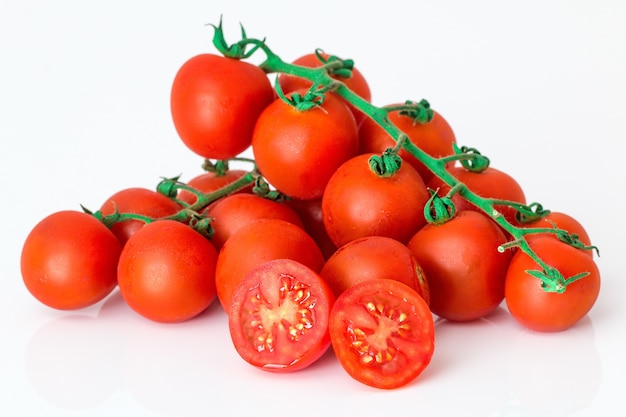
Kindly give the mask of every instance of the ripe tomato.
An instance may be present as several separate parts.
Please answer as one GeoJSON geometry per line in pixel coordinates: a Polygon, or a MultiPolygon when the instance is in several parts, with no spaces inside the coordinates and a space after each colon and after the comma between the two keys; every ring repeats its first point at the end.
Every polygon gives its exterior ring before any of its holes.
{"type": "Polygon", "coordinates": [[[159,220],[147,224],[133,235],[122,250],[118,267],[118,281],[121,294],[130,307],[142,316],[154,321],[166,323],[181,322],[195,317],[207,308],[216,297],[215,278],[215,271],[217,252],[210,242],[199,233],[184,223],[170,220],[159,220]]]}
{"type": "Polygon", "coordinates": [[[283,258],[297,261],[317,272],[321,271],[324,261],[321,251],[315,242],[302,228],[284,220],[276,219],[260,219],[242,228],[230,236],[221,249],[218,256],[216,270],[216,282],[218,298],[224,310],[228,312],[232,303],[233,294],[237,286],[254,267],[266,261],[283,258]]]}
{"type": "Polygon", "coordinates": [[[597,300],[600,289],[600,275],[598,267],[593,259],[582,251],[551,237],[538,237],[530,242],[531,247],[537,256],[549,265],[557,269],[565,279],[583,272],[589,272],[589,275],[568,285],[563,293],[547,292],[542,287],[541,280],[529,274],[527,270],[537,270],[541,269],[529,255],[517,250],[511,261],[506,275],[505,288],[505,298],[507,306],[512,316],[525,327],[536,331],[549,332],[562,331],[574,325],[589,312],[597,300]]]}
{"type": "Polygon", "coordinates": [[[467,210],[459,212],[450,220],[440,225],[432,224],[426,225],[411,238],[408,245],[427,276],[430,292],[430,307],[433,313],[445,319],[453,321],[469,321],[484,317],[497,308],[504,298],[504,279],[512,255],[510,251],[499,252],[497,248],[508,240],[499,226],[484,214],[476,211],[467,210]]]}
{"type": "Polygon", "coordinates": [[[279,98],[266,108],[260,116],[255,127],[252,140],[252,149],[258,169],[271,185],[283,193],[291,197],[301,199],[313,199],[320,198],[331,175],[344,162],[358,153],[358,133],[355,120],[348,108],[338,97],[332,94],[326,94],[322,107],[314,107],[308,110],[299,110],[279,98]]]}
{"type": "Polygon", "coordinates": [[[329,313],[335,299],[331,290],[318,273],[298,262],[288,259],[276,259],[259,264],[249,272],[234,292],[232,305],[228,313],[230,334],[235,348],[241,357],[247,362],[263,370],[274,372],[290,372],[305,368],[317,360],[330,346],[328,327],[329,313]]]}
{"type": "Polygon", "coordinates": [[[176,130],[185,145],[193,152],[205,158],[222,160],[234,157],[249,147],[255,122],[260,113],[274,98],[274,90],[264,71],[255,65],[239,60],[212,54],[201,54],[191,58],[182,65],[175,76],[171,90],[170,105],[173,122],[176,130]]]}
{"type": "Polygon", "coordinates": [[[306,231],[311,235],[321,249],[325,259],[327,259],[338,249],[328,235],[324,226],[321,205],[321,198],[317,199],[307,200],[288,199],[285,203],[290,207],[292,207],[302,220],[306,231]]]}
{"type": "MultiPolygon", "coordinates": [[[[424,124],[418,123],[411,117],[395,111],[388,114],[389,121],[408,136],[413,143],[425,152],[434,157],[441,157],[454,155],[453,145],[456,141],[454,132],[448,122],[436,111],[431,121],[424,124]]],[[[360,148],[360,153],[381,153],[386,149],[395,146],[395,142],[387,132],[372,119],[366,118],[359,128],[360,148]]],[[[414,156],[404,149],[398,153],[403,159],[415,167],[427,184],[434,174],[421,162],[414,156]]]]}
{"type": "Polygon", "coordinates": [[[340,248],[326,261],[320,273],[333,290],[336,297],[352,286],[362,281],[377,278],[395,279],[413,288],[429,304],[429,294],[427,278],[410,249],[404,244],[392,238],[381,236],[368,236],[351,241],[340,248]]]}
{"type": "Polygon", "coordinates": [[[411,236],[426,223],[423,213],[424,207],[430,196],[422,179],[415,169],[409,163],[403,163],[400,168],[393,176],[381,177],[371,169],[368,161],[373,154],[361,154],[344,163],[338,168],[329,181],[322,197],[322,208],[324,225],[330,238],[336,246],[340,247],[352,240],[366,236],[375,235],[391,237],[403,243],[407,243],[411,236]]]}
{"type": "Polygon", "coordinates": [[[228,238],[239,229],[257,220],[265,218],[273,218],[285,220],[302,228],[304,227],[302,221],[295,211],[285,204],[267,199],[254,194],[244,193],[227,195],[208,207],[205,213],[211,220],[211,224],[214,231],[211,241],[218,251],[219,251],[228,238]]]}
{"type": "MultiPolygon", "coordinates": [[[[522,227],[533,228],[555,228],[568,231],[571,236],[575,234],[580,242],[586,246],[591,246],[591,240],[586,230],[579,221],[566,213],[558,212],[551,212],[538,220],[528,223],[523,224],[522,227]]],[[[558,239],[557,235],[548,233],[546,234],[540,233],[542,234],[529,234],[525,235],[528,242],[539,237],[549,236],[558,239]]],[[[584,250],[585,253],[592,257],[593,257],[593,250],[584,250]]]]}
{"type": "MultiPolygon", "coordinates": [[[[468,188],[481,197],[512,201],[521,204],[526,204],[526,199],[524,191],[519,184],[513,177],[506,173],[490,166],[484,171],[479,173],[470,171],[459,165],[448,168],[448,171],[461,182],[463,182],[468,188]]],[[[453,196],[452,200],[455,205],[457,211],[464,210],[481,210],[463,198],[458,193],[453,196]]],[[[428,188],[435,190],[439,189],[439,195],[442,196],[448,192],[449,187],[443,183],[439,177],[434,176],[428,183],[428,188]]],[[[496,205],[496,207],[510,223],[516,223],[515,216],[518,211],[514,208],[507,206],[496,205]]]]}
{"type": "Polygon", "coordinates": [[[116,269],[121,250],[121,244],[112,232],[101,222],[87,213],[69,210],[54,213],[41,220],[29,233],[23,245],[21,256],[21,272],[24,283],[31,294],[43,304],[56,309],[69,310],[84,308],[101,300],[114,289],[117,283],[116,269]]]}
{"type": "MultiPolygon", "coordinates": [[[[371,101],[371,91],[368,82],[360,71],[355,67],[353,67],[349,78],[345,78],[335,75],[332,77],[345,83],[348,88],[363,99],[369,102],[371,101]]],[[[288,93],[298,90],[308,89],[312,86],[312,82],[307,79],[283,73],[278,76],[278,82],[284,93],[288,93]]],[[[310,53],[302,56],[293,61],[293,64],[311,68],[317,68],[322,66],[329,58],[330,54],[321,53],[322,61],[316,53],[310,53]]],[[[365,115],[351,104],[346,102],[354,115],[358,125],[365,119],[365,115]]]]}
{"type": "MultiPolygon", "coordinates": [[[[153,218],[160,218],[169,216],[174,214],[183,209],[181,205],[164,195],[152,190],[137,187],[120,190],[105,200],[100,209],[102,215],[110,215],[116,212],[121,213],[130,213],[137,214],[153,218]]],[[[138,220],[125,220],[114,224],[111,228],[112,231],[124,246],[127,241],[134,233],[145,225],[145,222],[138,220]]]]}
{"type": "Polygon", "coordinates": [[[400,388],[417,378],[429,364],[434,352],[434,324],[433,317],[426,303],[417,292],[401,282],[387,279],[371,279],[356,284],[338,296],[331,311],[329,330],[333,349],[341,365],[355,380],[370,386],[383,389],[400,388]]]}
{"type": "MultiPolygon", "coordinates": [[[[247,172],[243,170],[228,170],[222,174],[218,174],[214,172],[204,172],[192,178],[186,182],[187,185],[205,194],[213,192],[226,186],[243,177],[247,172]]],[[[190,205],[194,204],[197,200],[196,195],[189,191],[181,189],[178,194],[177,198],[190,205]]],[[[248,193],[252,191],[252,185],[246,187],[236,192],[241,193],[248,193]]]]}

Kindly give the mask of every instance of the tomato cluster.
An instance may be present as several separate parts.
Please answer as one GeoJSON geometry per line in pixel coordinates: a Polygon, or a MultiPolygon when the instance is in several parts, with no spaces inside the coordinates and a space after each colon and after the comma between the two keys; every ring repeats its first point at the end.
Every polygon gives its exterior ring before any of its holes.
{"type": "Polygon", "coordinates": [[[505,301],[512,316],[525,327],[541,331],[561,331],[577,323],[592,307],[599,293],[600,275],[591,252],[589,236],[580,224],[564,213],[551,213],[523,224],[518,207],[528,207],[521,185],[505,173],[490,167],[479,172],[453,159],[459,152],[451,125],[425,102],[371,107],[370,85],[352,63],[317,50],[289,64],[278,63],[284,70],[273,85],[269,78],[272,66],[253,65],[240,58],[216,54],[199,54],[183,64],[173,80],[170,105],[173,122],[184,145],[207,162],[218,161],[222,169],[206,171],[186,183],[171,179],[166,190],[124,189],[104,200],[98,212],[67,211],[51,214],[34,227],[24,243],[21,261],[23,280],[29,291],[42,303],[55,309],[78,309],[97,303],[117,287],[130,308],[148,319],[164,323],[182,322],[197,316],[216,300],[228,315],[230,336],[235,349],[249,364],[271,372],[288,372],[308,367],[331,347],[347,374],[366,385],[386,389],[401,387],[415,379],[430,363],[435,347],[434,318],[468,322],[487,316],[505,301]],[[435,170],[386,130],[368,110],[386,111],[385,119],[402,132],[403,138],[440,163],[435,170]],[[479,198],[494,200],[493,217],[464,198],[464,193],[448,194],[452,187],[442,169],[479,198]],[[225,161],[249,151],[253,154],[251,171],[229,170],[225,161]],[[449,218],[433,220],[428,214],[435,197],[449,218]],[[578,277],[563,288],[548,288],[558,275],[578,277]],[[509,249],[513,231],[528,230],[519,245],[509,249]],[[548,274],[533,254],[554,268],[548,274]],[[322,74],[320,79],[301,74],[322,74]]]}

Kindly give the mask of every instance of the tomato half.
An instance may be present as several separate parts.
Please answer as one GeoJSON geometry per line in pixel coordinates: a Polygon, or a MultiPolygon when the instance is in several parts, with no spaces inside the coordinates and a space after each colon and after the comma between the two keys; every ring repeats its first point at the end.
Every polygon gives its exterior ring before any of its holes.
{"type": "Polygon", "coordinates": [[[215,271],[217,251],[206,238],[186,224],[170,220],[160,220],[147,224],[133,235],[127,242],[121,253],[118,268],[118,281],[121,294],[129,306],[142,316],[154,321],[166,323],[181,322],[195,317],[207,308],[216,298],[215,271]]]}
{"type": "Polygon", "coordinates": [[[529,243],[536,255],[549,265],[557,269],[566,279],[586,271],[590,274],[568,285],[563,293],[547,292],[542,287],[540,279],[530,275],[527,271],[541,269],[532,258],[522,251],[517,251],[511,261],[506,275],[505,288],[505,298],[507,306],[512,316],[525,327],[533,330],[547,332],[562,331],[574,325],[590,311],[599,296],[600,286],[600,272],[593,258],[584,252],[554,238],[548,236],[535,238],[529,243]]]}
{"type": "Polygon", "coordinates": [[[337,298],[330,314],[330,336],[333,349],[341,365],[352,378],[364,384],[381,389],[394,389],[405,385],[417,378],[430,363],[434,352],[435,341],[433,316],[424,300],[417,292],[401,282],[387,279],[372,279],[356,284],[344,292],[337,298]]]}
{"type": "Polygon", "coordinates": [[[277,259],[260,264],[249,272],[234,292],[232,305],[228,313],[230,334],[235,348],[241,357],[250,364],[267,371],[276,372],[289,372],[306,368],[317,360],[330,346],[328,327],[329,314],[335,298],[331,290],[318,273],[296,261],[285,259],[277,259]]]}
{"type": "Polygon", "coordinates": [[[249,147],[254,126],[259,115],[274,99],[274,90],[266,74],[259,67],[244,61],[212,54],[201,54],[188,59],[176,73],[171,89],[170,104],[172,117],[175,128],[183,143],[193,152],[207,159],[228,159],[236,156],[249,147]]]}
{"type": "Polygon", "coordinates": [[[437,316],[454,321],[467,321],[482,318],[497,308],[504,299],[504,280],[512,254],[510,251],[499,252],[497,248],[508,240],[500,227],[487,216],[477,211],[468,210],[459,212],[450,220],[442,224],[428,224],[416,233],[407,244],[427,276],[430,292],[430,308],[437,316]]]}
{"type": "Polygon", "coordinates": [[[29,233],[24,243],[21,254],[21,272],[24,283],[31,294],[43,304],[56,309],[67,310],[79,309],[92,305],[106,297],[115,287],[117,283],[116,269],[121,250],[121,244],[113,233],[102,223],[93,216],[83,212],[67,210],[54,213],[41,220],[29,233]]]}

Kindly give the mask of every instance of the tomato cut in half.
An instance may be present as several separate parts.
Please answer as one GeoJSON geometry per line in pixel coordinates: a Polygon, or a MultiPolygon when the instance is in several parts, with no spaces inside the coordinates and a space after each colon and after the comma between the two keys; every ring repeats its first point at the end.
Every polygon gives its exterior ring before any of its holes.
{"type": "Polygon", "coordinates": [[[331,289],[317,272],[296,261],[288,259],[276,259],[260,264],[249,272],[235,291],[229,314],[229,329],[235,349],[244,360],[254,366],[270,372],[289,372],[302,369],[310,365],[323,355],[331,345],[328,330],[328,321],[329,313],[335,299],[331,289]]]}
{"type": "Polygon", "coordinates": [[[418,377],[429,364],[434,352],[434,323],[433,316],[423,298],[413,289],[398,281],[386,279],[371,279],[354,285],[337,297],[329,318],[329,330],[333,349],[341,365],[352,378],[366,385],[383,389],[394,389],[404,386],[418,377]]]}

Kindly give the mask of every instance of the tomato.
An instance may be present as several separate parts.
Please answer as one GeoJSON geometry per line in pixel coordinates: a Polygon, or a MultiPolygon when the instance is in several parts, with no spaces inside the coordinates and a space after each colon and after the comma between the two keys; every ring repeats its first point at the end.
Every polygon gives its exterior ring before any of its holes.
{"type": "MultiPolygon", "coordinates": [[[[173,215],[182,209],[181,205],[164,195],[155,191],[138,187],[134,187],[121,190],[115,193],[106,200],[102,205],[100,210],[103,215],[110,215],[116,212],[121,213],[131,213],[145,216],[156,219],[173,215]]],[[[145,222],[140,220],[125,220],[114,224],[111,229],[123,246],[134,233],[145,225],[145,222]]]]}
{"type": "MultiPolygon", "coordinates": [[[[350,90],[365,100],[371,102],[371,91],[368,82],[360,71],[356,67],[352,67],[350,78],[344,78],[337,75],[330,75],[334,78],[345,83],[350,90]]],[[[308,89],[312,86],[312,82],[305,78],[282,73],[278,77],[278,82],[284,93],[288,93],[298,90],[308,89]]],[[[321,67],[324,63],[322,60],[328,60],[331,55],[323,53],[321,55],[322,59],[315,53],[310,53],[302,56],[293,61],[293,64],[311,68],[316,68],[321,67]]],[[[351,104],[346,102],[354,115],[358,125],[367,117],[364,114],[351,104]]]]}
{"type": "MultiPolygon", "coordinates": [[[[388,114],[389,121],[408,136],[413,143],[428,154],[436,158],[445,156],[454,155],[453,143],[456,143],[455,135],[450,125],[438,112],[434,112],[432,120],[424,124],[417,123],[413,118],[398,111],[393,111],[388,114]]],[[[395,142],[389,134],[371,118],[366,118],[359,128],[360,146],[360,153],[381,153],[386,149],[395,146],[395,142]]],[[[426,183],[435,175],[420,161],[406,150],[402,149],[399,153],[402,158],[415,167],[426,183]]]]}
{"type": "Polygon", "coordinates": [[[254,130],[252,141],[252,149],[258,169],[270,184],[283,193],[291,197],[301,199],[313,199],[320,198],[331,175],[344,162],[358,153],[358,133],[355,119],[345,104],[333,94],[326,94],[322,105],[306,110],[299,110],[282,99],[277,99],[263,111],[258,120],[254,130]]]}
{"type": "Polygon", "coordinates": [[[186,224],[171,220],[159,220],[147,224],[133,235],[123,248],[118,264],[118,281],[121,294],[129,306],[140,315],[153,321],[166,323],[181,322],[195,317],[207,308],[216,297],[215,274],[217,251],[206,238],[186,224]]]}
{"type": "Polygon", "coordinates": [[[287,205],[252,194],[241,193],[239,194],[232,194],[224,197],[208,207],[205,213],[211,220],[211,224],[214,231],[211,241],[217,250],[221,249],[226,240],[235,232],[246,225],[263,218],[272,218],[281,219],[287,221],[303,228],[304,227],[302,221],[296,212],[287,205]]]}
{"type": "Polygon", "coordinates": [[[321,198],[318,199],[306,200],[288,199],[285,203],[297,213],[303,222],[305,230],[311,235],[321,249],[325,259],[327,259],[338,249],[328,235],[324,225],[321,204],[321,198]]]}
{"type": "Polygon", "coordinates": [[[224,310],[228,312],[232,303],[232,297],[237,286],[254,267],[266,261],[283,258],[297,261],[317,272],[321,271],[324,261],[321,251],[313,239],[300,227],[281,219],[261,219],[243,227],[230,236],[221,249],[218,256],[216,270],[216,282],[218,298],[224,310]]]}
{"type": "Polygon", "coordinates": [[[433,317],[425,301],[415,290],[398,281],[386,279],[371,279],[356,284],[338,296],[331,311],[329,330],[333,349],[341,365],[351,377],[364,384],[381,389],[392,389],[401,387],[416,379],[429,364],[434,352],[434,324],[433,317]]]}
{"type": "Polygon", "coordinates": [[[274,100],[274,90],[266,74],[258,66],[236,59],[205,53],[192,57],[183,64],[176,74],[172,85],[170,100],[171,114],[176,131],[185,145],[193,152],[205,158],[222,160],[235,157],[249,147],[255,122],[259,114],[274,100]]]}
{"type": "Polygon", "coordinates": [[[115,287],[117,283],[116,269],[121,250],[121,244],[113,233],[102,223],[93,216],[83,212],[67,210],[53,213],[42,220],[30,231],[23,245],[21,256],[21,272],[24,284],[32,295],[43,304],[52,308],[63,310],[71,310],[83,308],[94,304],[106,297],[115,287]]]}
{"type": "Polygon", "coordinates": [[[376,235],[391,237],[405,244],[426,222],[423,213],[424,207],[430,196],[422,179],[416,170],[409,163],[402,163],[400,169],[392,176],[380,176],[371,169],[368,161],[373,154],[361,154],[344,163],[338,168],[329,181],[322,198],[323,221],[329,236],[336,246],[340,247],[352,240],[365,236],[376,235]]]}
{"type": "Polygon", "coordinates": [[[331,290],[318,273],[296,261],[285,259],[276,259],[259,264],[249,272],[234,292],[232,305],[228,313],[229,330],[235,349],[244,360],[252,365],[264,370],[274,372],[289,372],[303,369],[312,364],[326,352],[330,346],[330,337],[328,331],[328,318],[335,299],[331,290]]]}
{"type": "MultiPolygon", "coordinates": [[[[591,240],[586,230],[578,220],[571,216],[565,213],[551,211],[549,214],[533,222],[523,224],[522,226],[528,228],[555,228],[567,231],[571,236],[576,235],[580,243],[591,248],[591,240]]],[[[529,234],[525,235],[526,239],[530,242],[535,238],[542,237],[547,235],[558,239],[557,234],[545,233],[539,234],[529,234]]],[[[584,252],[593,257],[593,250],[584,250],[584,252]]]]}
{"type": "MultiPolygon", "coordinates": [[[[522,204],[526,204],[526,198],[523,190],[517,181],[511,176],[503,171],[497,169],[490,166],[483,172],[472,172],[459,165],[456,165],[447,169],[456,179],[462,182],[472,191],[480,197],[511,201],[522,204]]],[[[452,199],[457,211],[464,210],[481,210],[467,201],[459,194],[455,194],[452,199]]],[[[439,196],[443,196],[450,188],[442,182],[439,177],[434,176],[427,184],[429,188],[435,190],[439,189],[439,196]]],[[[515,218],[517,210],[509,206],[499,205],[495,206],[509,222],[516,223],[515,218]]]]}
{"type": "MultiPolygon", "coordinates": [[[[243,170],[228,170],[222,174],[210,171],[202,173],[192,178],[186,182],[186,185],[199,191],[206,194],[216,191],[242,178],[247,172],[243,170]]],[[[190,205],[194,204],[197,200],[196,195],[189,191],[181,189],[178,194],[177,198],[182,201],[190,205]]],[[[248,193],[252,192],[252,185],[249,185],[236,192],[241,193],[248,193]]]]}
{"type": "Polygon", "coordinates": [[[566,279],[586,271],[589,275],[569,284],[563,293],[547,292],[542,287],[542,283],[540,279],[530,275],[527,270],[542,270],[531,257],[524,252],[517,251],[511,261],[506,275],[505,288],[505,300],[510,313],[515,320],[525,327],[536,331],[549,332],[562,331],[574,325],[590,311],[599,296],[600,286],[600,274],[597,265],[591,256],[582,251],[551,237],[534,238],[530,245],[537,256],[550,266],[557,269],[566,279]]]}
{"type": "Polygon", "coordinates": [[[339,248],[326,262],[320,273],[333,290],[337,296],[352,286],[362,281],[377,278],[393,279],[404,283],[412,288],[429,303],[429,294],[427,278],[410,249],[404,244],[394,239],[381,236],[366,236],[352,241],[339,248]]]}
{"type": "Polygon", "coordinates": [[[408,246],[427,275],[430,292],[430,307],[433,313],[445,319],[453,321],[467,321],[479,319],[494,311],[504,299],[504,280],[512,254],[510,251],[499,252],[497,248],[508,240],[500,227],[484,214],[476,211],[467,210],[459,212],[450,220],[442,224],[427,224],[410,239],[408,246]]]}

